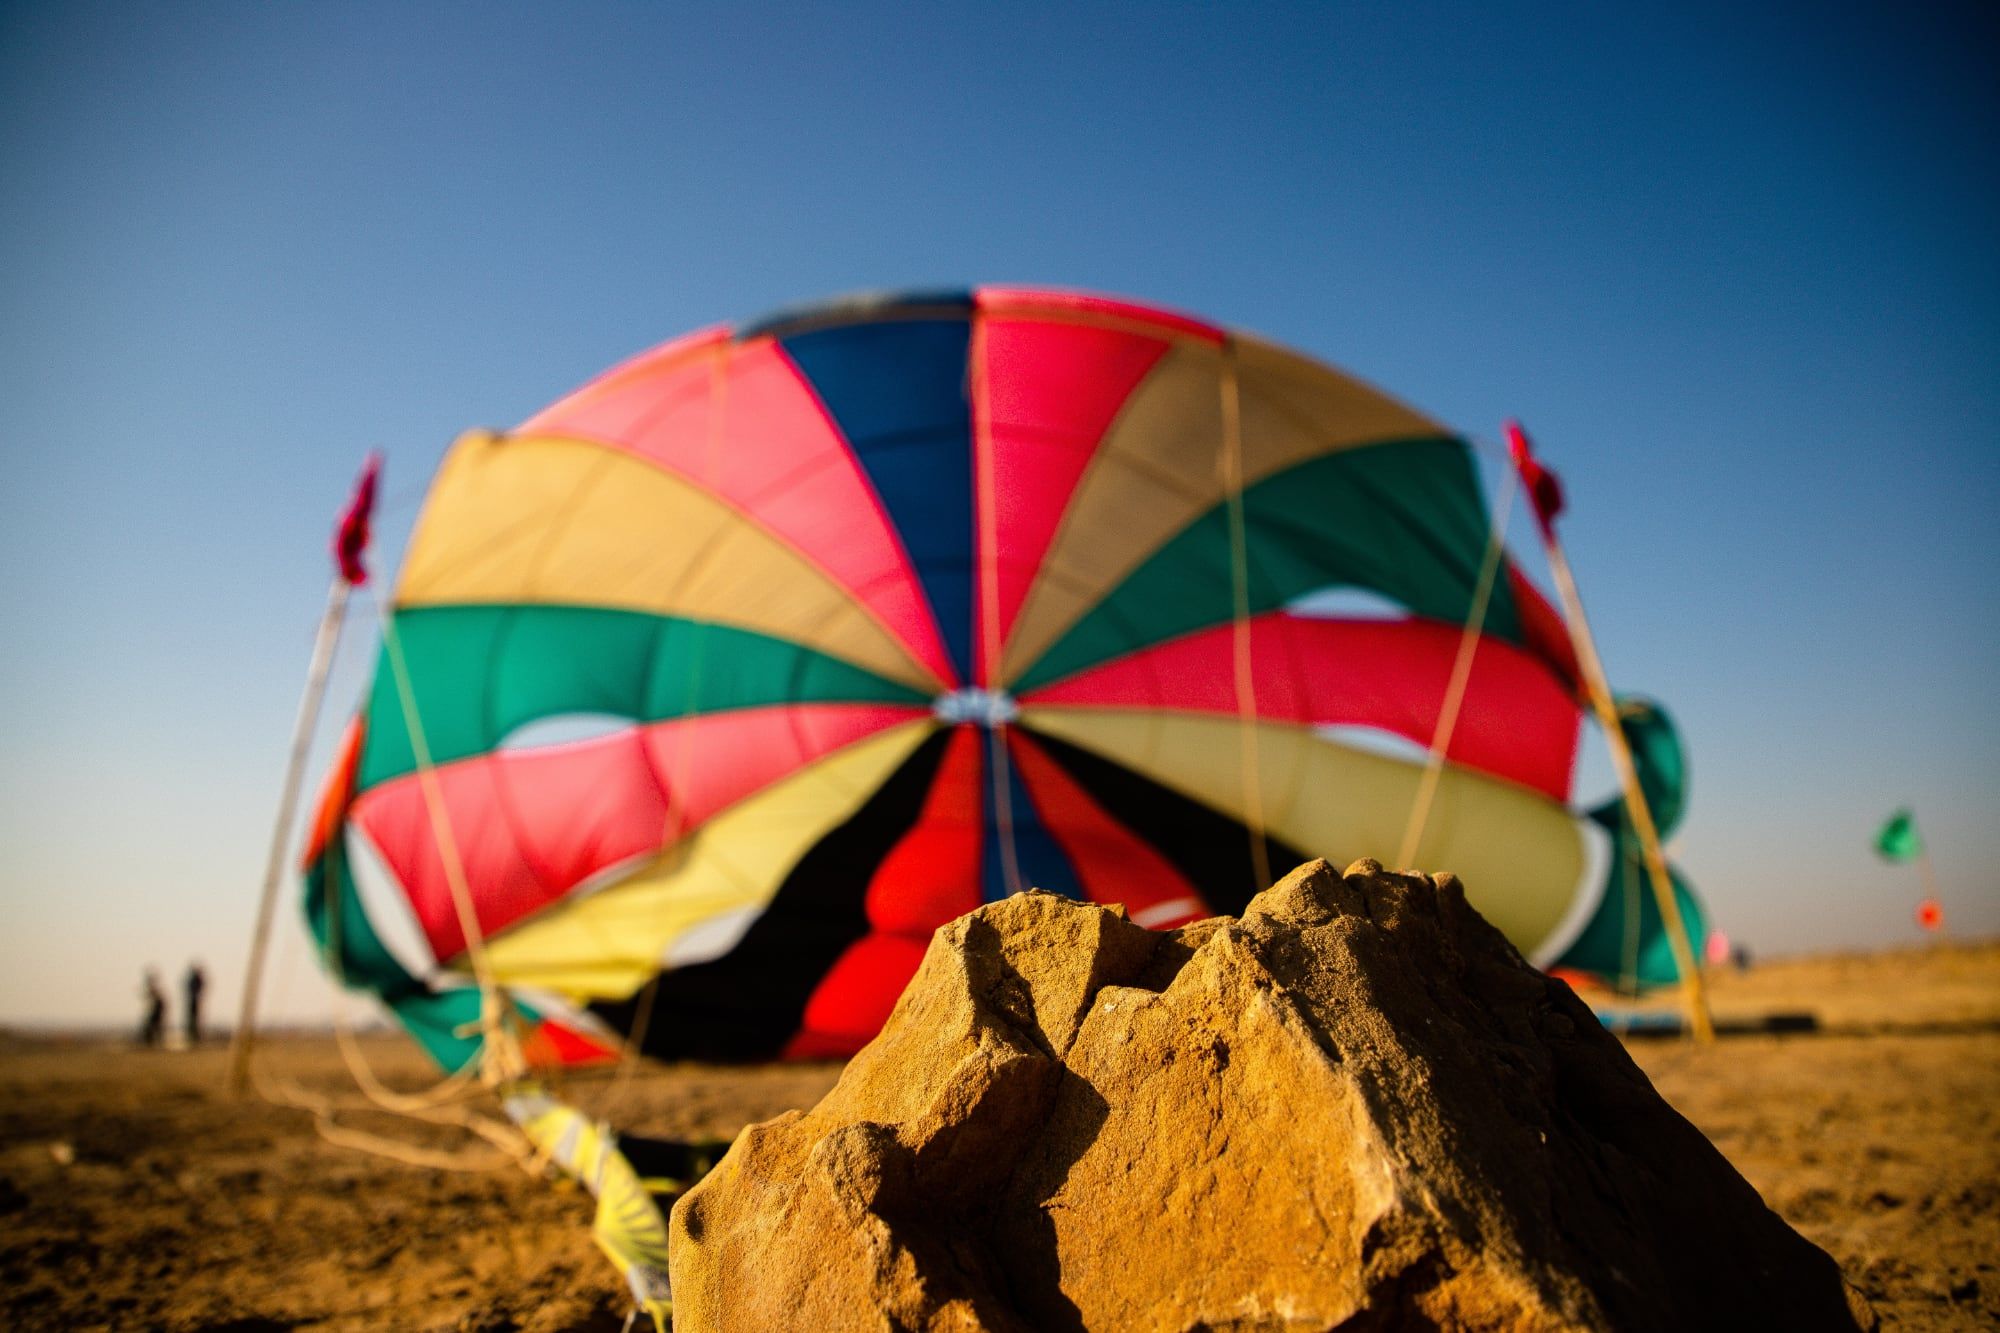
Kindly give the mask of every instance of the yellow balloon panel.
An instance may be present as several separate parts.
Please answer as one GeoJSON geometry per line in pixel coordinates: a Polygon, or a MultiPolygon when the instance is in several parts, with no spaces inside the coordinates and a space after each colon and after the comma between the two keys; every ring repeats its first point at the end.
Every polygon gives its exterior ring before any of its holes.
{"type": "MultiPolygon", "coordinates": [[[[1247,823],[1252,795],[1244,776],[1253,771],[1265,830],[1300,851],[1343,864],[1368,855],[1389,864],[1396,859],[1423,772],[1420,765],[1348,747],[1297,726],[1261,722],[1254,727],[1255,769],[1247,763],[1243,726],[1237,719],[1135,711],[1045,707],[1024,710],[1024,724],[1119,762],[1149,778],[1247,823]]],[[[1562,925],[1583,878],[1587,858],[1577,820],[1564,806],[1523,788],[1449,765],[1445,766],[1415,859],[1427,871],[1451,871],[1461,878],[1470,902],[1525,954],[1533,953],[1562,925]]]]}
{"type": "Polygon", "coordinates": [[[1227,498],[1223,406],[1226,356],[1235,356],[1243,485],[1247,486],[1313,457],[1387,440],[1446,435],[1451,432],[1369,386],[1277,347],[1239,336],[1226,348],[1193,340],[1178,341],[1129,399],[1080,479],[1004,651],[1003,679],[1015,679],[1078,619],[1175,534],[1227,498]]]}
{"type": "Polygon", "coordinates": [[[839,751],[713,818],[701,830],[620,881],[596,893],[574,899],[491,940],[486,951],[496,979],[504,985],[554,991],[577,1000],[628,997],[645,983],[692,930],[732,914],[745,915],[767,906],[800,858],[824,836],[852,816],[937,726],[927,719],[902,725],[839,751]]]}
{"type": "Polygon", "coordinates": [[[639,458],[584,442],[556,438],[471,435],[460,439],[443,465],[405,560],[397,601],[404,606],[474,603],[556,603],[632,610],[733,624],[803,644],[921,690],[933,688],[933,678],[862,606],[802,554],[712,494],[639,458]]]}

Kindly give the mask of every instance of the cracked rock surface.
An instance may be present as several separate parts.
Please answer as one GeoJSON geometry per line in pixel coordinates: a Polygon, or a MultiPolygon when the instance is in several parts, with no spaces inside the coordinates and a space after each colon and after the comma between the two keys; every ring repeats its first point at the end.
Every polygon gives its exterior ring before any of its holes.
{"type": "Polygon", "coordinates": [[[942,928],[888,1023],[818,1106],[746,1129],[715,1172],[681,1199],[670,1217],[676,1329],[1114,1330],[1873,1328],[1830,1258],[1787,1227],[1697,1130],[1674,1111],[1565,985],[1538,974],[1469,906],[1453,877],[1393,874],[1366,860],[1339,874],[1323,861],[1305,865],[1251,902],[1244,914],[1151,933],[1112,910],[1033,892],[984,907],[942,928]]]}

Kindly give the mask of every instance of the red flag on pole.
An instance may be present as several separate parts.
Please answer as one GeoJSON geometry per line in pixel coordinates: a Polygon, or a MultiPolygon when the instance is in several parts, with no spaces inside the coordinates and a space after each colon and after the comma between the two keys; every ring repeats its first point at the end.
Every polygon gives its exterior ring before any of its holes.
{"type": "Polygon", "coordinates": [[[382,459],[380,451],[370,451],[357,479],[352,496],[335,529],[332,544],[332,552],[341,577],[348,585],[359,586],[366,583],[367,572],[364,560],[371,534],[371,523],[382,459]]]}
{"type": "Polygon", "coordinates": [[[1511,456],[1528,495],[1545,538],[1552,538],[1554,520],[1564,509],[1564,495],[1559,477],[1535,457],[1528,437],[1518,421],[1509,420],[1505,425],[1511,456]]]}

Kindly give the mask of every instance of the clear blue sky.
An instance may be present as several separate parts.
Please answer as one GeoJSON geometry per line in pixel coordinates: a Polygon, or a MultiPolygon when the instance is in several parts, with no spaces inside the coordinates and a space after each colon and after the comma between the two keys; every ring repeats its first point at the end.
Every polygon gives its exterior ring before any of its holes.
{"type": "MultiPolygon", "coordinates": [[[[614,360],[681,330],[847,289],[1020,281],[1127,292],[1270,335],[1354,370],[1474,433],[1520,414],[1569,483],[1567,535],[1617,683],[1667,700],[1692,746],[1694,806],[1676,851],[1727,930],[1766,952],[1908,941],[1915,874],[1875,863],[1866,843],[1882,815],[1913,802],[1933,843],[1956,928],[2000,931],[2000,704],[2000,105],[1991,75],[2000,29],[1990,6],[1553,6],[1055,7],[1044,17],[961,8],[201,4],[0,7],[0,370],[7,404],[0,506],[0,1018],[126,1018],[141,964],[205,957],[232,1006],[289,724],[326,576],[324,529],[366,447],[388,449],[391,553],[443,448],[463,427],[509,424],[614,360]]],[[[366,668],[355,641],[335,683],[343,713],[366,668]]],[[[321,1003],[294,978],[283,1004],[321,1003]]]]}

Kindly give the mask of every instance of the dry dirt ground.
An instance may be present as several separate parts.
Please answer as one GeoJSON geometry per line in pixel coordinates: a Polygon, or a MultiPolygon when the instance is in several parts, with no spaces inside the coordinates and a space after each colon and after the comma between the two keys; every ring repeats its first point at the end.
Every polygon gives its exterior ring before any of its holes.
{"type": "MultiPolygon", "coordinates": [[[[588,1239],[589,1199],[576,1190],[531,1179],[511,1164],[470,1172],[414,1166],[324,1140],[302,1111],[222,1096],[223,1053],[137,1052],[112,1043],[0,1037],[0,1325],[9,1328],[227,1330],[354,1329],[617,1330],[626,1307],[616,1279],[588,1239]]],[[[1988,1328],[2000,1323],[2000,944],[1770,963],[1715,980],[1714,1006],[1724,1020],[1782,1010],[1815,1011],[1828,1030],[1813,1035],[1731,1036],[1703,1050],[1678,1040],[1633,1040],[1632,1051],[1666,1096],[1716,1142],[1779,1213],[1834,1256],[1894,1329],[1988,1328]]],[[[818,1098],[839,1072],[827,1066],[647,1069],[621,1086],[597,1080],[569,1088],[575,1099],[640,1132],[714,1136],[818,1098]]],[[[260,1061],[268,1078],[353,1101],[353,1081],[331,1041],[299,1037],[272,1043],[260,1061]]],[[[403,1041],[384,1036],[364,1041],[369,1063],[391,1084],[422,1087],[426,1068],[403,1041]]],[[[341,1124],[444,1150],[460,1144],[459,1133],[373,1114],[343,1112],[341,1124]]]]}

